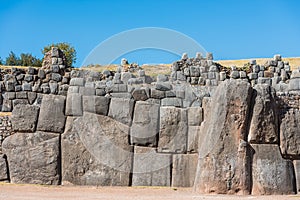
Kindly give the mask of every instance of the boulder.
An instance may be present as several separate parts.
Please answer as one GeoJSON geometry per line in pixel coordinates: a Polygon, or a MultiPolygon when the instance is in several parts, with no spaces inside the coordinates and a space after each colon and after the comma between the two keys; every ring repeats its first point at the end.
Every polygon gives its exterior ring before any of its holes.
{"type": "Polygon", "coordinates": [[[293,157],[297,158],[300,154],[300,110],[290,109],[283,114],[280,125],[280,145],[281,151],[284,156],[293,157]]]}
{"type": "Polygon", "coordinates": [[[39,115],[39,118],[37,126],[37,130],[50,132],[61,133],[64,131],[65,120],[66,118],[64,114],[66,97],[65,96],[55,95],[44,95],[43,97],[39,115]]]}
{"type": "Polygon", "coordinates": [[[3,153],[7,155],[7,157],[9,168],[9,174],[11,183],[34,184],[39,184],[56,185],[60,183],[59,160],[58,160],[60,155],[59,148],[59,136],[53,133],[39,132],[33,133],[17,133],[12,135],[5,139],[2,145],[3,153]]]}
{"type": "Polygon", "coordinates": [[[130,133],[131,143],[131,144],[135,145],[148,146],[156,146],[157,144],[157,137],[159,130],[159,105],[141,101],[137,101],[134,110],[134,114],[133,121],[130,133]]]}
{"type": "Polygon", "coordinates": [[[105,97],[101,96],[83,96],[83,108],[84,112],[89,112],[101,115],[107,115],[108,113],[109,108],[110,98],[105,97]]]}
{"type": "Polygon", "coordinates": [[[158,150],[159,152],[178,153],[186,153],[187,149],[187,133],[188,129],[187,122],[187,111],[188,110],[179,108],[171,107],[161,107],[160,110],[160,126],[159,135],[158,150]]]}
{"type": "MultiPolygon", "coordinates": [[[[82,99],[82,95],[78,93],[69,93],[67,96],[66,103],[66,107],[65,114],[68,116],[81,116],[83,113],[82,99]]],[[[71,86],[74,87],[76,86],[71,86]]],[[[69,90],[70,92],[70,89],[69,90]]]]}
{"type": "Polygon", "coordinates": [[[194,183],[196,172],[198,159],[198,155],[196,154],[179,154],[177,155],[173,155],[172,170],[172,187],[191,187],[195,184],[194,183]]]}
{"type": "Polygon", "coordinates": [[[171,171],[172,155],[168,154],[161,154],[156,152],[154,148],[147,147],[143,147],[135,146],[134,149],[133,171],[132,178],[132,186],[171,186],[171,171]]]}
{"type": "Polygon", "coordinates": [[[133,97],[135,101],[144,101],[148,99],[149,97],[145,89],[141,88],[137,89],[135,89],[132,94],[133,97]]]}
{"type": "Polygon", "coordinates": [[[275,98],[275,91],[271,89],[270,85],[263,84],[255,85],[253,93],[253,111],[252,118],[250,124],[250,128],[249,132],[248,141],[251,143],[259,144],[263,143],[267,144],[278,143],[279,142],[278,137],[278,117],[277,106],[275,98]]]}
{"type": "Polygon", "coordinates": [[[120,122],[129,126],[131,125],[132,121],[134,105],[134,101],[130,99],[116,98],[112,98],[111,101],[108,116],[120,122]]]}
{"type": "Polygon", "coordinates": [[[250,84],[242,80],[230,79],[220,83],[213,95],[209,106],[205,105],[205,107],[211,107],[208,113],[204,108],[204,120],[201,125],[201,135],[199,138],[199,158],[194,188],[196,192],[205,193],[212,193],[231,194],[235,193],[242,194],[250,194],[251,182],[250,178],[251,173],[247,166],[250,166],[249,149],[246,141],[247,135],[247,125],[249,113],[249,108],[251,99],[252,91],[250,84]]]}
{"type": "Polygon", "coordinates": [[[37,122],[38,118],[39,111],[39,107],[34,105],[24,105],[18,104],[20,105],[16,105],[13,110],[11,119],[12,125],[13,130],[17,132],[35,132],[37,122]]]}
{"type": "Polygon", "coordinates": [[[295,188],[294,177],[293,165],[292,161],[283,159],[280,153],[279,148],[277,144],[254,144],[250,146],[252,146],[254,155],[253,154],[252,169],[252,182],[253,180],[252,193],[254,195],[272,195],[293,194],[295,193],[294,188],[295,188]]]}
{"type": "Polygon", "coordinates": [[[82,117],[68,117],[65,131],[62,136],[62,180],[63,184],[87,185],[108,186],[129,186],[130,182],[130,173],[132,169],[133,149],[128,143],[129,127],[115,120],[105,116],[85,112],[82,117]]]}

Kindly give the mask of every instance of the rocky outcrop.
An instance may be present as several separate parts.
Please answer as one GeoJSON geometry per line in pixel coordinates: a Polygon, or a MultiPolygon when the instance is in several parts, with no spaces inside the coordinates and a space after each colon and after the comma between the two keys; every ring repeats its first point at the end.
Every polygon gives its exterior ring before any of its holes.
{"type": "Polygon", "coordinates": [[[245,194],[250,194],[251,183],[250,182],[251,172],[245,168],[250,165],[250,158],[248,154],[249,149],[246,141],[247,135],[247,126],[252,89],[249,83],[242,81],[228,80],[220,84],[212,98],[211,105],[211,109],[207,116],[202,123],[202,130],[201,137],[199,140],[199,158],[195,183],[194,187],[196,191],[203,193],[213,193],[232,194],[236,193],[245,194]]]}

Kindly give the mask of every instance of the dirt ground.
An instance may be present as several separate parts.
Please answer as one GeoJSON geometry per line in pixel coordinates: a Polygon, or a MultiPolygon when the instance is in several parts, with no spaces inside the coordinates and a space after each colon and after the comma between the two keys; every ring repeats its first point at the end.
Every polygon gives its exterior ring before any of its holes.
{"type": "Polygon", "coordinates": [[[54,200],[58,199],[63,200],[94,200],[98,199],[113,200],[166,200],[198,200],[208,199],[206,200],[215,199],[225,200],[238,199],[254,199],[271,200],[300,199],[300,196],[296,195],[282,196],[240,196],[218,195],[202,195],[193,193],[191,188],[175,188],[153,187],[99,187],[65,186],[51,186],[29,185],[0,184],[0,200],[54,200]]]}

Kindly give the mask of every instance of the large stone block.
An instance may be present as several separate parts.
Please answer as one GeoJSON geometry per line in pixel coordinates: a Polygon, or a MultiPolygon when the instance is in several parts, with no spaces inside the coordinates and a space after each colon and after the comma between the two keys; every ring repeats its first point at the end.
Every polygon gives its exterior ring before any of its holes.
{"type": "Polygon", "coordinates": [[[253,144],[252,147],[254,152],[252,164],[252,182],[253,180],[252,193],[254,195],[270,195],[293,194],[295,193],[294,189],[295,187],[293,165],[292,161],[283,159],[280,153],[279,148],[277,144],[253,144]]]}
{"type": "Polygon", "coordinates": [[[186,153],[187,149],[187,133],[188,129],[187,122],[187,111],[188,110],[179,108],[171,107],[161,107],[160,110],[160,128],[159,135],[158,150],[159,152],[182,153],[186,153]]]}
{"type": "Polygon", "coordinates": [[[7,180],[8,178],[8,173],[7,168],[8,170],[7,166],[8,167],[6,163],[6,159],[5,159],[3,154],[0,154],[0,181],[7,180]]]}
{"type": "Polygon", "coordinates": [[[192,187],[194,184],[198,160],[198,155],[196,154],[179,154],[177,155],[173,155],[172,170],[172,187],[192,187]]]}
{"type": "Polygon", "coordinates": [[[89,112],[102,115],[107,115],[108,113],[109,108],[110,98],[99,96],[84,96],[83,99],[83,109],[85,112],[89,112]]]}
{"type": "Polygon", "coordinates": [[[203,109],[200,107],[189,107],[187,111],[188,113],[188,125],[191,126],[200,126],[200,125],[203,120],[203,109]]]}
{"type": "Polygon", "coordinates": [[[66,109],[65,114],[68,116],[81,116],[83,113],[82,99],[82,95],[78,93],[70,93],[67,95],[66,104],[66,109]]]}
{"type": "Polygon", "coordinates": [[[294,160],[293,162],[295,171],[296,185],[296,191],[299,195],[300,191],[300,160],[294,160]]]}
{"type": "Polygon", "coordinates": [[[64,134],[62,136],[62,180],[63,184],[87,185],[114,186],[129,186],[130,182],[130,173],[132,170],[133,147],[128,144],[129,127],[115,120],[105,116],[88,113],[84,113],[83,117],[68,117],[64,134]]]}
{"type": "Polygon", "coordinates": [[[254,101],[252,118],[250,123],[250,127],[248,139],[249,142],[258,144],[261,143],[279,143],[278,137],[279,133],[278,132],[278,117],[277,106],[275,98],[275,91],[273,91],[269,85],[263,84],[255,85],[253,93],[253,99],[254,101]]]}
{"type": "Polygon", "coordinates": [[[161,154],[156,152],[154,148],[134,146],[134,151],[133,171],[132,178],[132,186],[171,186],[171,169],[172,155],[168,154],[161,154]]]}
{"type": "Polygon", "coordinates": [[[12,125],[13,130],[17,132],[34,132],[36,128],[37,121],[39,112],[39,107],[34,105],[22,105],[18,104],[20,105],[15,106],[13,110],[11,119],[12,125]]]}
{"type": "Polygon", "coordinates": [[[251,101],[252,89],[249,83],[241,80],[231,79],[220,83],[209,102],[210,105],[205,105],[204,112],[204,120],[201,125],[201,134],[199,138],[199,158],[195,183],[195,191],[202,193],[214,193],[231,194],[235,193],[244,194],[250,194],[251,182],[250,178],[251,174],[250,169],[246,168],[250,165],[249,149],[246,141],[247,137],[247,130],[250,102],[251,101]],[[210,111],[205,110],[206,106],[210,108],[210,111]]]}
{"type": "Polygon", "coordinates": [[[120,122],[129,126],[130,126],[132,122],[134,105],[134,100],[129,99],[117,98],[112,98],[111,101],[108,116],[120,122]]]}
{"type": "Polygon", "coordinates": [[[280,146],[282,154],[289,157],[295,157],[295,158],[299,157],[300,153],[300,111],[298,110],[291,109],[289,110],[283,114],[280,125],[280,146]]]}
{"type": "Polygon", "coordinates": [[[165,98],[161,100],[161,105],[164,106],[169,106],[182,107],[183,105],[183,103],[182,99],[178,98],[165,98]]]}
{"type": "Polygon", "coordinates": [[[137,145],[148,146],[156,146],[157,144],[157,137],[159,130],[159,105],[141,101],[137,101],[135,106],[134,113],[133,122],[132,124],[130,136],[131,140],[131,144],[137,145]]]}
{"type": "Polygon", "coordinates": [[[59,168],[59,136],[53,133],[39,132],[33,133],[17,133],[12,135],[5,139],[2,145],[3,151],[7,156],[9,167],[9,172],[11,183],[41,184],[54,185],[59,184],[60,180],[59,173],[60,175],[59,168]]]}
{"type": "Polygon", "coordinates": [[[187,148],[187,152],[191,153],[195,153],[198,152],[198,141],[200,138],[199,139],[200,134],[200,130],[201,130],[200,126],[189,126],[188,129],[188,133],[187,148]]]}
{"type": "Polygon", "coordinates": [[[43,97],[39,115],[39,118],[37,126],[37,130],[50,132],[61,133],[64,131],[65,120],[66,118],[64,114],[66,97],[65,96],[55,95],[44,95],[43,97]]]}

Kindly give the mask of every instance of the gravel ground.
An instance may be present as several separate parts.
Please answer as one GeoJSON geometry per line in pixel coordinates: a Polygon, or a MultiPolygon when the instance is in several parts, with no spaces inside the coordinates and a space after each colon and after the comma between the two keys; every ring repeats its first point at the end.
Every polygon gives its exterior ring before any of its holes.
{"type": "Polygon", "coordinates": [[[94,200],[98,199],[113,200],[136,200],[134,199],[143,200],[189,200],[208,199],[206,200],[215,199],[225,200],[246,199],[279,200],[292,199],[300,199],[300,196],[296,195],[282,196],[242,196],[220,195],[202,195],[193,193],[191,188],[175,188],[153,187],[96,187],[74,186],[50,186],[28,185],[0,184],[0,200],[54,200],[58,199],[63,200],[94,200]]]}

